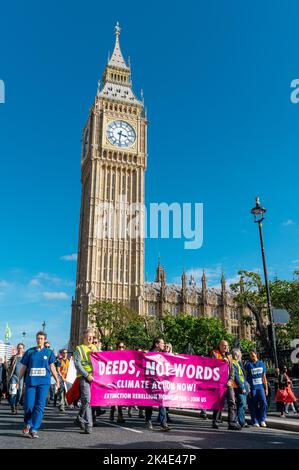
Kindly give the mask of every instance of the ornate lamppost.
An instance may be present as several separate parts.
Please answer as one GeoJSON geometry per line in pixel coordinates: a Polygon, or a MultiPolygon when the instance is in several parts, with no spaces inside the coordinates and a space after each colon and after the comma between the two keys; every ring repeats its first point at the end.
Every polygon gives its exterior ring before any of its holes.
{"type": "Polygon", "coordinates": [[[265,282],[267,302],[267,307],[269,319],[270,340],[273,352],[273,357],[275,365],[275,368],[278,368],[278,362],[276,340],[275,329],[274,322],[273,313],[271,305],[270,292],[268,277],[265,255],[264,243],[263,236],[262,227],[262,223],[266,209],[262,207],[260,201],[259,197],[256,197],[256,205],[251,211],[254,217],[254,222],[258,224],[259,230],[260,241],[262,256],[263,265],[265,282]]]}

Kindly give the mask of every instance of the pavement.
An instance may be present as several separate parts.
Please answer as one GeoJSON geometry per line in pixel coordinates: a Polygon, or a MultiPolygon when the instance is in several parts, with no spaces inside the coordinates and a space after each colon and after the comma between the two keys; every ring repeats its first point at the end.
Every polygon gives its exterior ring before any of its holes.
{"type": "MultiPolygon", "coordinates": [[[[204,420],[196,416],[171,414],[174,423],[170,432],[161,432],[159,425],[155,422],[157,413],[153,414],[154,432],[148,431],[145,427],[144,420],[138,418],[138,413],[133,409],[133,418],[127,418],[125,413],[126,422],[123,426],[109,422],[109,412],[108,407],[105,415],[97,418],[98,427],[94,428],[91,435],[82,434],[80,429],[73,423],[78,410],[69,410],[64,414],[60,413],[58,409],[52,406],[46,407],[44,418],[38,439],[31,439],[22,435],[23,417],[21,413],[15,416],[11,414],[9,405],[3,402],[0,406],[0,448],[7,449],[109,449],[178,449],[182,450],[193,449],[299,449],[299,433],[294,431],[269,428],[264,429],[251,427],[238,431],[228,431],[226,423],[221,424],[219,430],[212,430],[210,420],[204,420]]],[[[286,419],[286,420],[297,424],[297,419],[286,419]]]]}
{"type": "MultiPolygon", "coordinates": [[[[276,412],[271,412],[267,414],[267,427],[271,429],[285,430],[295,432],[299,432],[299,414],[294,414],[291,412],[284,418],[280,418],[280,413],[276,412]]],[[[200,418],[200,413],[198,410],[182,409],[171,409],[171,414],[188,416],[200,418]]],[[[222,417],[224,421],[227,421],[228,412],[224,411],[222,413],[222,417]]],[[[207,415],[210,420],[212,417],[212,412],[208,411],[207,415]]],[[[247,423],[250,421],[250,415],[246,414],[247,423]]]]}

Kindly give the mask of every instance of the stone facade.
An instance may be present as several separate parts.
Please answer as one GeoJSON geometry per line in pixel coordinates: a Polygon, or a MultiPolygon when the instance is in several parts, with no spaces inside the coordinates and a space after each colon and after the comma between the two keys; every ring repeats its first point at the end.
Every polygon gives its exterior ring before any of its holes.
{"type": "Polygon", "coordinates": [[[221,279],[221,288],[212,287],[208,287],[206,276],[204,271],[201,280],[201,285],[197,285],[193,277],[188,280],[186,275],[183,271],[181,278],[181,284],[167,284],[165,271],[159,261],[157,266],[155,282],[150,283],[146,282],[144,286],[145,315],[154,315],[161,319],[166,312],[175,315],[181,312],[196,316],[203,316],[220,318],[229,332],[233,334],[237,339],[246,338],[250,339],[254,334],[254,328],[244,325],[241,320],[243,315],[250,315],[247,309],[236,304],[232,292],[227,288],[225,278],[223,273],[221,279]]]}
{"type": "MultiPolygon", "coordinates": [[[[76,284],[76,289],[72,304],[72,314],[70,338],[71,347],[77,344],[88,322],[87,317],[83,312],[94,300],[107,299],[128,304],[142,315],[156,315],[160,317],[166,312],[177,313],[181,311],[196,315],[218,316],[235,335],[241,337],[248,336],[249,332],[240,324],[241,310],[234,303],[232,295],[226,289],[224,277],[221,282],[221,289],[207,288],[206,278],[203,274],[202,286],[196,286],[193,279],[190,284],[183,272],[181,285],[167,285],[164,269],[158,264],[155,283],[144,283],[144,240],[141,226],[139,234],[133,238],[121,237],[122,215],[127,213],[127,208],[133,203],[143,205],[145,196],[144,175],[147,163],[147,120],[143,97],[137,98],[132,89],[131,72],[130,66],[125,61],[121,52],[119,42],[120,28],[118,23],[115,28],[115,45],[113,53],[106,67],[82,134],[81,175],[82,188],[76,284]],[[110,210],[113,206],[112,216],[110,210]]],[[[141,216],[140,225],[144,224],[141,216]]]]}

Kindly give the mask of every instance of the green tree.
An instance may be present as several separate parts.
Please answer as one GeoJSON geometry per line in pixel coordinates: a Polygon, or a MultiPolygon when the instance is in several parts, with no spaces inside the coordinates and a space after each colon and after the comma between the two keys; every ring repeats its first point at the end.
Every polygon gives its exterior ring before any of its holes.
{"type": "Polygon", "coordinates": [[[159,322],[153,317],[153,318],[138,316],[139,317],[131,321],[125,326],[119,330],[118,334],[120,339],[125,342],[127,349],[134,349],[138,348],[147,350],[151,347],[154,337],[161,335],[160,326],[159,322]]]}
{"type": "MultiPolygon", "coordinates": [[[[266,289],[259,274],[241,269],[238,274],[240,275],[240,281],[230,286],[235,295],[236,302],[247,307],[251,311],[256,322],[256,332],[257,340],[260,344],[265,352],[271,355],[272,349],[268,334],[268,317],[266,289]]],[[[286,347],[291,339],[298,337],[299,331],[299,289],[298,272],[294,272],[296,278],[292,281],[276,280],[269,283],[270,290],[271,302],[273,307],[286,309],[290,315],[290,322],[285,326],[277,328],[277,336],[280,347],[286,347]]],[[[252,319],[249,315],[242,318],[243,323],[252,324],[252,319]]]]}
{"type": "Polygon", "coordinates": [[[240,340],[240,346],[243,352],[248,354],[251,349],[255,349],[257,347],[256,342],[245,338],[244,338],[240,340]]]}
{"type": "Polygon", "coordinates": [[[155,317],[141,316],[135,311],[126,305],[116,302],[105,300],[95,302],[91,305],[86,313],[89,317],[90,323],[100,331],[101,339],[104,348],[110,347],[115,348],[117,341],[124,341],[128,349],[136,349],[134,348],[148,349],[151,345],[154,337],[161,335],[160,322],[155,317]]]}
{"type": "Polygon", "coordinates": [[[163,330],[166,341],[172,344],[175,352],[183,353],[191,349],[193,350],[195,354],[204,355],[209,354],[212,349],[216,347],[218,342],[222,339],[226,339],[231,344],[234,338],[227,331],[219,318],[196,317],[183,313],[179,313],[178,315],[174,316],[167,314],[163,317],[163,330]]]}
{"type": "Polygon", "coordinates": [[[116,342],[121,339],[121,334],[128,325],[138,321],[140,317],[139,317],[138,313],[126,305],[118,302],[114,302],[106,300],[100,300],[90,305],[88,310],[86,313],[89,317],[91,324],[95,327],[97,327],[100,333],[102,342],[104,347],[109,347],[107,346],[115,347],[116,342]]]}

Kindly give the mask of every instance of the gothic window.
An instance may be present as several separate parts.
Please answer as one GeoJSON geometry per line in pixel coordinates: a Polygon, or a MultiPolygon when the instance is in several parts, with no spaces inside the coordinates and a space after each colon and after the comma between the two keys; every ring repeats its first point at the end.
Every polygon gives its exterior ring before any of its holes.
{"type": "Polygon", "coordinates": [[[177,315],[178,313],[178,307],[176,305],[172,305],[171,307],[171,311],[172,315],[177,315]]]}
{"type": "Polygon", "coordinates": [[[106,281],[107,277],[107,271],[108,259],[108,255],[107,251],[105,251],[104,256],[104,263],[103,276],[103,280],[106,281]]]}
{"type": "Polygon", "coordinates": [[[127,196],[129,203],[131,200],[130,194],[131,190],[131,176],[130,172],[127,176],[127,196]]]}
{"type": "Polygon", "coordinates": [[[232,311],[231,314],[231,319],[236,320],[240,319],[239,318],[239,315],[237,311],[232,311]]]}
{"type": "Polygon", "coordinates": [[[109,282],[112,282],[112,275],[113,259],[113,255],[110,251],[109,256],[109,274],[108,278],[109,282]]]}
{"type": "Polygon", "coordinates": [[[194,316],[198,316],[198,308],[194,306],[192,306],[191,309],[191,314],[194,316]]]}
{"type": "Polygon", "coordinates": [[[136,172],[135,170],[132,174],[132,180],[133,178],[132,185],[133,189],[132,202],[136,202],[136,172]]]}
{"type": "Polygon", "coordinates": [[[231,328],[231,332],[237,339],[239,336],[239,327],[237,326],[232,326],[231,328]]]}
{"type": "Polygon", "coordinates": [[[109,200],[110,198],[110,171],[107,171],[106,178],[107,176],[106,187],[106,199],[109,200]]]}
{"type": "Polygon", "coordinates": [[[150,303],[148,309],[149,316],[150,315],[156,315],[156,304],[152,303],[150,303]]]}
{"type": "Polygon", "coordinates": [[[135,276],[136,278],[135,273],[135,267],[134,263],[132,263],[131,272],[131,283],[134,284],[135,282],[135,276]]]}
{"type": "Polygon", "coordinates": [[[115,180],[116,176],[114,172],[112,174],[112,193],[111,200],[114,201],[115,199],[115,180]]]}
{"type": "Polygon", "coordinates": [[[122,252],[120,255],[120,266],[119,279],[121,283],[123,283],[124,277],[124,256],[122,252]]]}
{"type": "Polygon", "coordinates": [[[126,254],[126,259],[125,274],[125,283],[128,283],[129,281],[129,256],[130,255],[126,254]]]}
{"type": "Polygon", "coordinates": [[[122,194],[125,195],[126,193],[126,174],[123,174],[122,177],[122,194]]]}

